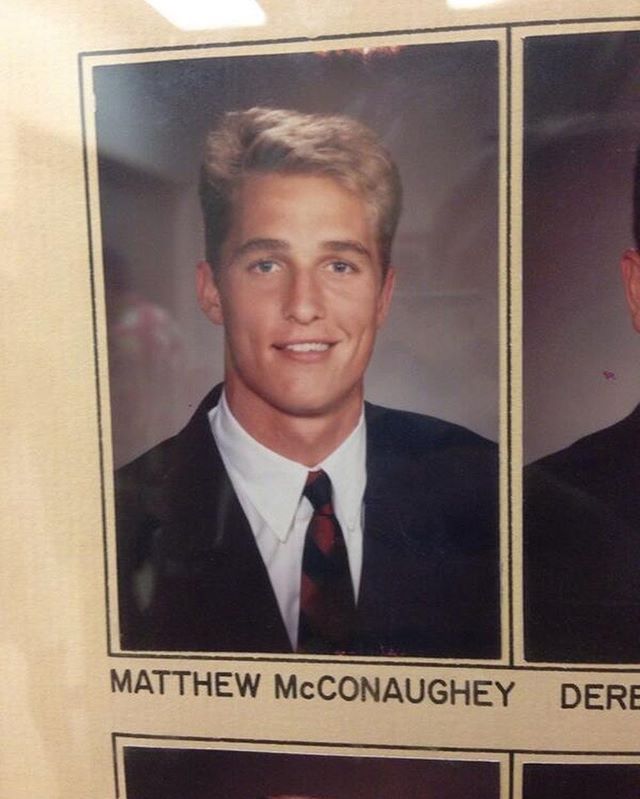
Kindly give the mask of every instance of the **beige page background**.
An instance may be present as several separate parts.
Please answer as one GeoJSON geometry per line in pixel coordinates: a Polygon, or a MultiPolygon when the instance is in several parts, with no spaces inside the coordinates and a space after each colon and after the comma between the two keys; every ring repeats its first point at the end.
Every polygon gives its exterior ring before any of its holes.
{"type": "MultiPolygon", "coordinates": [[[[144,668],[143,661],[123,658],[115,662],[106,656],[102,516],[87,225],[77,53],[81,52],[293,37],[313,38],[343,33],[399,31],[456,26],[488,26],[490,38],[506,36],[499,28],[506,23],[543,20],[630,17],[638,14],[637,2],[598,3],[503,2],[473,10],[454,10],[441,2],[349,3],[263,2],[269,25],[259,29],[180,32],[141,2],[118,0],[110,5],[64,0],[56,3],[15,2],[3,8],[2,90],[4,111],[0,131],[4,155],[0,183],[2,217],[2,381],[0,388],[2,495],[2,681],[0,685],[3,747],[0,790],[2,797],[115,797],[113,733],[228,739],[223,745],[280,750],[285,740],[289,749],[315,742],[331,752],[346,742],[387,756],[400,747],[414,756],[489,759],[503,764],[503,797],[521,790],[520,763],[528,758],[570,760],[569,752],[606,760],[640,751],[635,714],[619,709],[603,712],[559,709],[561,682],[629,685],[639,680],[634,673],[462,667],[433,664],[206,662],[200,669],[261,672],[266,682],[278,671],[314,680],[327,671],[334,674],[516,682],[509,708],[459,705],[377,705],[315,701],[279,702],[268,691],[253,700],[110,693],[109,669],[144,668]],[[524,752],[515,759],[513,785],[509,776],[509,751],[524,752]]],[[[520,462],[519,226],[516,212],[512,219],[511,238],[514,270],[512,320],[513,475],[520,462]]],[[[521,125],[517,59],[522,28],[513,29],[514,89],[511,121],[521,125]]],[[[519,147],[517,132],[512,143],[513,209],[518,212],[519,147]]],[[[514,544],[504,541],[518,566],[518,480],[514,480],[514,544]]],[[[595,29],[638,28],[638,20],[600,22],[595,29]]],[[[518,569],[514,569],[515,652],[518,657],[518,569]]],[[[585,21],[561,28],[564,32],[584,30],[585,21]]],[[[479,38],[477,30],[460,31],[455,37],[479,38]]],[[[148,668],[173,668],[171,662],[155,661],[148,668]]],[[[503,357],[503,397],[507,387],[503,357]]],[[[450,41],[452,33],[432,35],[450,41]]],[[[544,33],[561,32],[551,24],[544,33]]]]}

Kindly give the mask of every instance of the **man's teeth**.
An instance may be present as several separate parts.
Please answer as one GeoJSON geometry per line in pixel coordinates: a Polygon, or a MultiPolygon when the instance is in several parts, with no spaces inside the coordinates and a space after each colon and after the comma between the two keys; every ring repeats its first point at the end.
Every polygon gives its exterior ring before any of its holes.
{"type": "Polygon", "coordinates": [[[323,352],[329,349],[329,344],[318,342],[304,342],[306,343],[287,344],[285,349],[295,352],[323,352]]]}

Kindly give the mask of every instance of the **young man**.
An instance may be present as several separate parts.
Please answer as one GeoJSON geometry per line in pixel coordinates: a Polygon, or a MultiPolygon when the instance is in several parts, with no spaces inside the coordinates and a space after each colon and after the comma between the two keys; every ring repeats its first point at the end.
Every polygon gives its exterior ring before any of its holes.
{"type": "Polygon", "coordinates": [[[390,250],[400,211],[401,187],[395,164],[370,130],[346,117],[324,117],[270,109],[229,113],[208,137],[201,183],[207,259],[197,267],[198,298],[206,317],[225,329],[225,379],[202,403],[185,430],[118,472],[116,504],[121,642],[126,650],[302,652],[485,658],[499,656],[497,453],[494,445],[463,428],[433,419],[364,404],[363,378],[377,332],[387,314],[395,282],[390,250]]]}
{"type": "MultiPolygon", "coordinates": [[[[639,405],[628,417],[610,427],[587,436],[565,449],[537,461],[525,470],[524,547],[525,649],[527,660],[538,661],[636,663],[640,661],[640,555],[640,409],[639,405]]],[[[636,248],[627,250],[622,256],[621,271],[633,327],[640,333],[640,157],[635,170],[633,226],[636,248]]]]}

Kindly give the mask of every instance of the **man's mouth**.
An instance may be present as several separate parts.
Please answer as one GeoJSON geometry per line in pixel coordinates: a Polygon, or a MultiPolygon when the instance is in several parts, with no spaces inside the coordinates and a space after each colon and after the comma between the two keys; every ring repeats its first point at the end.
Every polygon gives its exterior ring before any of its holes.
{"type": "Polygon", "coordinates": [[[299,343],[294,343],[286,344],[280,348],[290,351],[300,353],[313,352],[325,352],[332,346],[326,342],[301,342],[299,343]]]}

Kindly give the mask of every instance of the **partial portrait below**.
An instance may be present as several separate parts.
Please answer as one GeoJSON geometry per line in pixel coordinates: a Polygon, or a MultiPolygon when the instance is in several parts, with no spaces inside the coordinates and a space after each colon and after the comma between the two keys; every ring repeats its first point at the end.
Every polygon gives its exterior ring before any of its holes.
{"type": "Polygon", "coordinates": [[[127,799],[267,799],[405,799],[500,799],[500,767],[498,763],[410,758],[337,756],[192,749],[153,748],[126,746],[124,750],[124,773],[127,799]]]}
{"type": "Polygon", "coordinates": [[[602,797],[607,796],[613,799],[636,799],[640,794],[640,764],[623,763],[593,763],[543,764],[539,763],[523,765],[523,786],[522,799],[586,799],[590,797],[602,797]]]}

